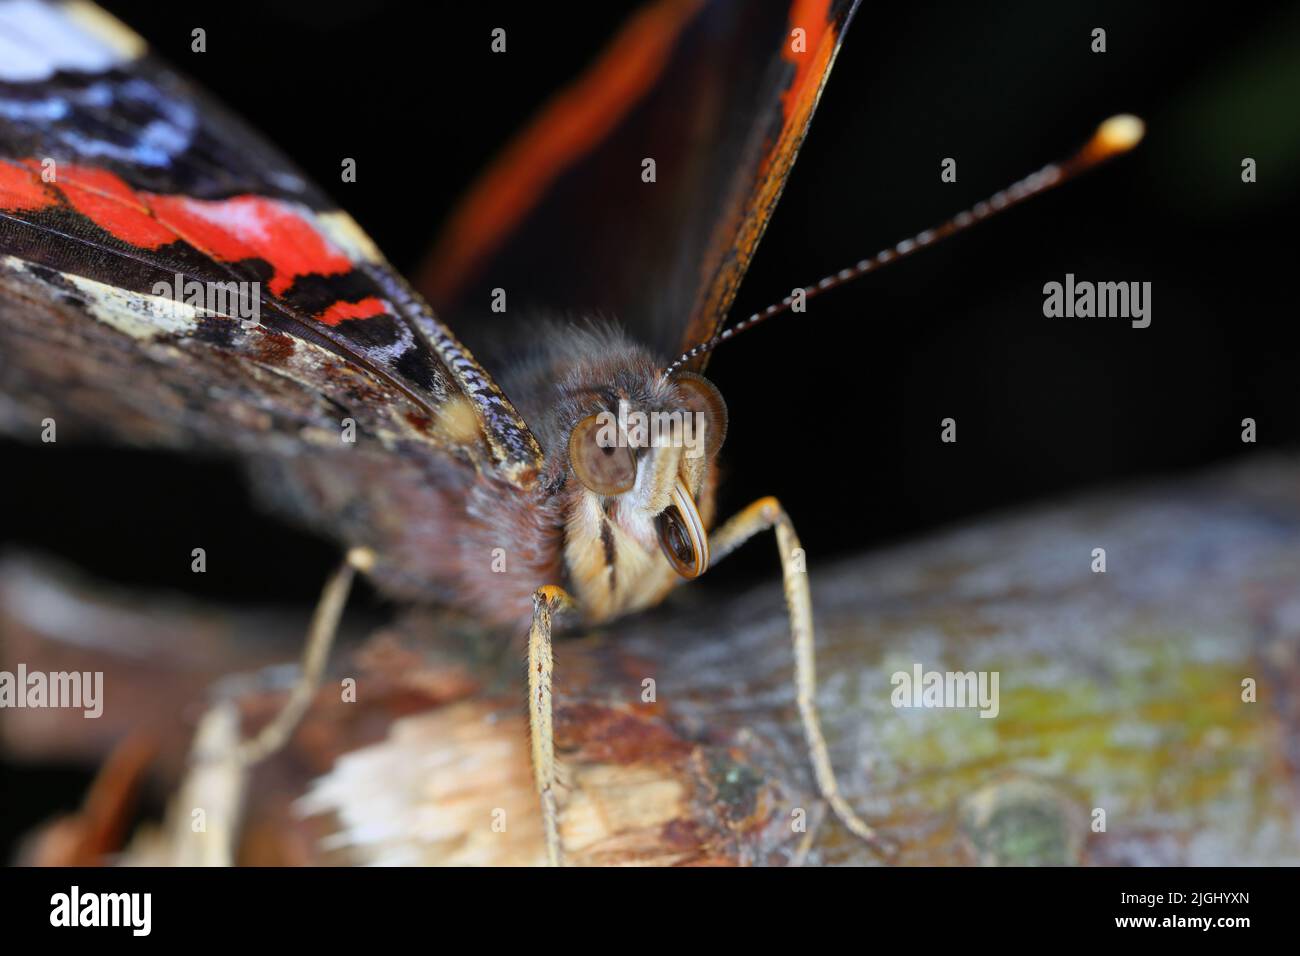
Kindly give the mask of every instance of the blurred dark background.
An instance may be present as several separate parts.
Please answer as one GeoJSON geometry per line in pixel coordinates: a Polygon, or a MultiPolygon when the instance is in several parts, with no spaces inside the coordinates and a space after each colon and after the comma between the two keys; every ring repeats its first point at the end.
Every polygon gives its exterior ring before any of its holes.
{"type": "MultiPolygon", "coordinates": [[[[1188,474],[1239,458],[1297,447],[1294,220],[1300,159],[1300,7],[1020,3],[989,5],[865,5],[852,25],[806,145],[736,306],[737,317],[940,220],[1080,145],[1105,116],[1130,111],[1146,118],[1149,136],[1139,151],[979,229],[817,301],[806,315],[781,318],[720,350],[709,370],[731,407],[724,514],[765,493],[783,498],[815,563],[1025,503],[1157,476],[1188,474]],[[1120,319],[1044,319],[1042,285],[1070,271],[1080,279],[1153,282],[1153,324],[1139,331],[1120,319]],[[940,159],[958,158],[958,183],[939,182],[940,159]],[[939,442],[941,418],[957,419],[958,444],[939,442]],[[1258,420],[1258,444],[1241,443],[1241,418],[1258,420]],[[1092,28],[1107,29],[1108,53],[1089,52],[1092,28]],[[1241,159],[1257,159],[1258,183],[1241,183],[1241,159]]],[[[584,5],[580,12],[547,4],[320,3],[303,0],[105,3],[164,56],[239,112],[326,188],[404,271],[417,263],[455,199],[528,116],[597,52],[633,4],[584,5]],[[489,30],[508,27],[509,55],[488,53],[489,30]],[[359,183],[339,183],[340,157],[358,158],[359,183]],[[207,29],[208,53],[190,53],[190,30],[207,29]]],[[[0,443],[8,496],[0,545],[39,549],[121,585],[180,590],[217,601],[309,605],[337,554],[329,544],[262,516],[230,464],[60,443],[55,451],[0,443]],[[187,556],[197,540],[208,548],[210,573],[190,575],[187,556]]],[[[3,824],[18,830],[80,794],[81,772],[50,767],[48,785],[28,783],[3,824]]],[[[779,574],[770,543],[754,543],[695,587],[725,589],[779,574]]]]}

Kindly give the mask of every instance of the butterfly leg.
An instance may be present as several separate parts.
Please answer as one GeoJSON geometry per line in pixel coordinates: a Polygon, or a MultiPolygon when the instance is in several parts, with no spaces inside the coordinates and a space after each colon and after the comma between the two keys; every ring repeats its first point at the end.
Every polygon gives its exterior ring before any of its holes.
{"type": "Polygon", "coordinates": [[[828,753],[816,707],[815,640],[808,574],[799,563],[803,554],[793,524],[776,498],[766,497],[753,502],[714,532],[710,539],[711,563],[715,563],[759,533],[774,528],[782,562],[784,591],[793,637],[797,702],[818,788],[835,814],[850,831],[875,846],[883,844],[875,831],[854,812],[840,792],[828,753]]]}
{"type": "Polygon", "coordinates": [[[368,548],[352,548],[344,561],[327,581],[313,615],[303,653],[300,674],[285,704],[272,720],[253,737],[240,743],[237,753],[241,763],[246,766],[256,763],[277,751],[288,741],[310,704],[324,672],[356,570],[366,571],[373,565],[374,555],[368,548]]]}
{"type": "Polygon", "coordinates": [[[542,807],[548,863],[554,867],[562,864],[562,855],[559,836],[555,792],[555,771],[552,688],[553,659],[551,638],[553,617],[556,612],[573,606],[573,600],[561,587],[544,585],[535,592],[533,598],[534,608],[529,635],[528,664],[529,715],[534,776],[542,807]]]}

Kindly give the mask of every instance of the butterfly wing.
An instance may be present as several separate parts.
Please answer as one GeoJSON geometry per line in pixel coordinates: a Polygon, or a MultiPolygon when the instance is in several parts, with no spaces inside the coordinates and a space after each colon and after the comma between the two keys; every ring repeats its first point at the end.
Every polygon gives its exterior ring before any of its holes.
{"type": "Polygon", "coordinates": [[[857,0],[795,0],[789,3],[744,3],[733,0],[657,0],[629,19],[608,48],[572,86],[553,98],[481,178],[452,216],[415,283],[439,309],[472,310],[478,327],[492,321],[485,313],[492,289],[505,288],[512,302],[564,312],[613,316],[666,359],[711,337],[722,326],[801,145],[857,0]]]}
{"type": "Polygon", "coordinates": [[[527,427],[481,367],[382,257],[358,226],[252,131],[147,54],[141,39],[88,2],[0,1],[0,272],[12,304],[6,309],[4,391],[31,404],[30,397],[127,440],[212,443],[249,450],[300,442],[304,434],[337,438],[347,418],[389,449],[431,459],[453,459],[522,488],[531,484],[540,466],[541,452],[527,427]],[[92,393],[99,389],[111,397],[133,390],[138,400],[110,421],[92,393]],[[284,428],[248,429],[258,410],[284,428]]]}

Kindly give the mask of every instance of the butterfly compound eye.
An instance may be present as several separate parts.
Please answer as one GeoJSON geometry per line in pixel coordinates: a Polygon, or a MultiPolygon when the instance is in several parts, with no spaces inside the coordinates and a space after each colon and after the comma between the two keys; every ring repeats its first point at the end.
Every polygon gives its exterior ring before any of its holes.
{"type": "Polygon", "coordinates": [[[678,392],[690,412],[701,414],[705,429],[705,453],[710,459],[717,455],[725,439],[728,422],[727,406],[718,389],[704,377],[692,372],[678,372],[674,379],[678,392]]]}
{"type": "Polygon", "coordinates": [[[569,445],[570,464],[579,481],[590,490],[602,495],[617,495],[630,489],[636,481],[636,460],[632,448],[619,444],[616,424],[608,420],[609,416],[597,413],[584,419],[575,426],[570,436],[569,445]]]}
{"type": "Polygon", "coordinates": [[[678,480],[672,494],[672,502],[655,520],[661,549],[675,571],[684,578],[696,578],[708,568],[710,558],[707,533],[694,502],[682,481],[678,480]]]}

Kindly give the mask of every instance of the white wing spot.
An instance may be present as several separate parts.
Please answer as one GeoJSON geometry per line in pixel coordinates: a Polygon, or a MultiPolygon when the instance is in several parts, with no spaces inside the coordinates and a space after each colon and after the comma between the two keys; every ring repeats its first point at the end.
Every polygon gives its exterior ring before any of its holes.
{"type": "MultiPolygon", "coordinates": [[[[138,340],[146,341],[162,336],[192,332],[197,328],[199,312],[194,307],[167,297],[138,293],[76,275],[59,272],[60,276],[85,300],[88,312],[94,318],[138,340]]],[[[24,261],[12,256],[0,257],[0,270],[19,273],[53,291],[56,296],[67,291],[54,283],[46,281],[24,261]]]]}
{"type": "Polygon", "coordinates": [[[58,70],[101,73],[144,52],[144,42],[112,18],[88,3],[78,2],[62,5],[54,5],[33,0],[9,0],[0,4],[0,80],[19,83],[36,82],[47,79],[58,70]]]}

